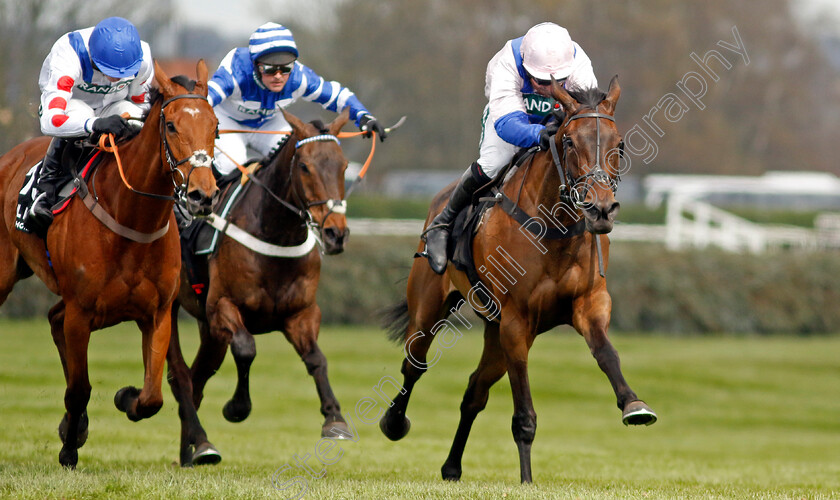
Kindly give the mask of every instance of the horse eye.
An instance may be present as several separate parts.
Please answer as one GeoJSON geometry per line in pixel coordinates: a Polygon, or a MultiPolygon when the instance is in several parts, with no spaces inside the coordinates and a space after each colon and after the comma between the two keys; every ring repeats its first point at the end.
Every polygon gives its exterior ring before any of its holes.
{"type": "Polygon", "coordinates": [[[307,165],[305,163],[301,162],[299,162],[299,165],[302,171],[306,173],[309,173],[309,169],[307,165]]]}
{"type": "Polygon", "coordinates": [[[166,126],[167,132],[171,133],[175,133],[176,132],[176,128],[173,122],[166,122],[166,126]]]}

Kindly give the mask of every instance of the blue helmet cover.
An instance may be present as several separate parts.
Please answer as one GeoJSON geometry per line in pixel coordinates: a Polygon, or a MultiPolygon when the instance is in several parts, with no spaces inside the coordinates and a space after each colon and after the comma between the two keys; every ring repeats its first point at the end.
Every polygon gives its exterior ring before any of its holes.
{"type": "Polygon", "coordinates": [[[124,78],[137,74],[142,63],[143,53],[139,33],[133,24],[127,20],[119,17],[110,17],[99,22],[94,28],[89,40],[89,49],[92,60],[99,70],[106,75],[115,78],[124,78]]]}

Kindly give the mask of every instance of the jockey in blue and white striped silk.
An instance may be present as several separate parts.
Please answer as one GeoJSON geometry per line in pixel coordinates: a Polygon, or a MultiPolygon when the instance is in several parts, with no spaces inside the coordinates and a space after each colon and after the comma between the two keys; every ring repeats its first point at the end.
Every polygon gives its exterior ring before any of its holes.
{"type": "Polygon", "coordinates": [[[493,179],[502,168],[510,162],[518,149],[538,146],[547,148],[550,134],[555,131],[540,123],[555,107],[551,94],[551,76],[566,88],[597,88],[597,81],[589,58],[580,46],[570,38],[567,30],[553,23],[541,23],[533,27],[522,37],[507,41],[503,48],[489,61],[486,71],[485,92],[488,102],[484,109],[478,159],[464,173],[443,210],[429,225],[429,229],[425,236],[426,250],[430,265],[436,273],[443,274],[447,264],[447,244],[452,223],[461,209],[469,204],[475,191],[493,179]]]}
{"type": "MultiPolygon", "coordinates": [[[[352,92],[335,81],[326,81],[311,69],[298,61],[299,52],[291,31],[282,25],[270,22],[261,26],[250,36],[249,47],[235,48],[226,55],[209,83],[209,99],[219,120],[219,128],[260,131],[290,131],[291,127],[279,111],[300,99],[317,102],[329,111],[340,112],[349,106],[351,118],[360,129],[369,133],[375,131],[383,141],[387,135],[385,130],[352,92]]],[[[223,134],[216,140],[217,152],[214,165],[219,175],[225,175],[236,169],[234,162],[242,164],[248,159],[247,147],[264,158],[284,142],[288,136],[271,134],[247,133],[223,134]]]]}
{"type": "Polygon", "coordinates": [[[38,195],[26,216],[28,226],[34,229],[47,227],[53,220],[52,206],[56,203],[56,185],[64,176],[60,160],[62,152],[71,139],[86,137],[91,134],[113,133],[118,139],[136,129],[120,116],[124,113],[133,118],[141,118],[149,110],[148,91],[154,77],[154,68],[149,45],[141,40],[137,30],[130,21],[117,17],[109,17],[94,26],[65,34],[54,43],[41,68],[39,79],[41,98],[39,111],[41,131],[45,135],[53,137],[42,165],[37,186],[38,195]]]}

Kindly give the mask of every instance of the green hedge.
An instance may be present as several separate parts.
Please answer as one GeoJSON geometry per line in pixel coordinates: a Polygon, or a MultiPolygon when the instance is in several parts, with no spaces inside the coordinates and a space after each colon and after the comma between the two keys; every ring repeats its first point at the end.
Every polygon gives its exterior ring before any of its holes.
{"type": "MultiPolygon", "coordinates": [[[[835,252],[786,252],[758,255],[741,255],[712,250],[671,252],[657,245],[613,243],[608,274],[608,288],[613,299],[612,328],[624,331],[660,331],[678,335],[702,333],[817,334],[840,332],[840,286],[837,282],[840,271],[840,259],[835,252]]],[[[344,254],[324,257],[318,299],[325,323],[379,324],[379,312],[404,298],[406,282],[418,240],[414,237],[377,237],[352,235],[344,254]]],[[[0,317],[43,317],[56,300],[35,277],[20,283],[0,311],[0,317]]]]}

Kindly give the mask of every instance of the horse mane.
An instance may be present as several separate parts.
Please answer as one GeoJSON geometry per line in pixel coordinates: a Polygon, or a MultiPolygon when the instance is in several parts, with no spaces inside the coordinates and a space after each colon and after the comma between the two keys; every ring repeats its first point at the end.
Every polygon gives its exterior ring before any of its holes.
{"type": "Polygon", "coordinates": [[[589,88],[583,88],[574,86],[567,90],[567,91],[571,97],[584,107],[587,107],[593,109],[597,109],[597,106],[607,97],[607,93],[595,87],[589,88]]]}

